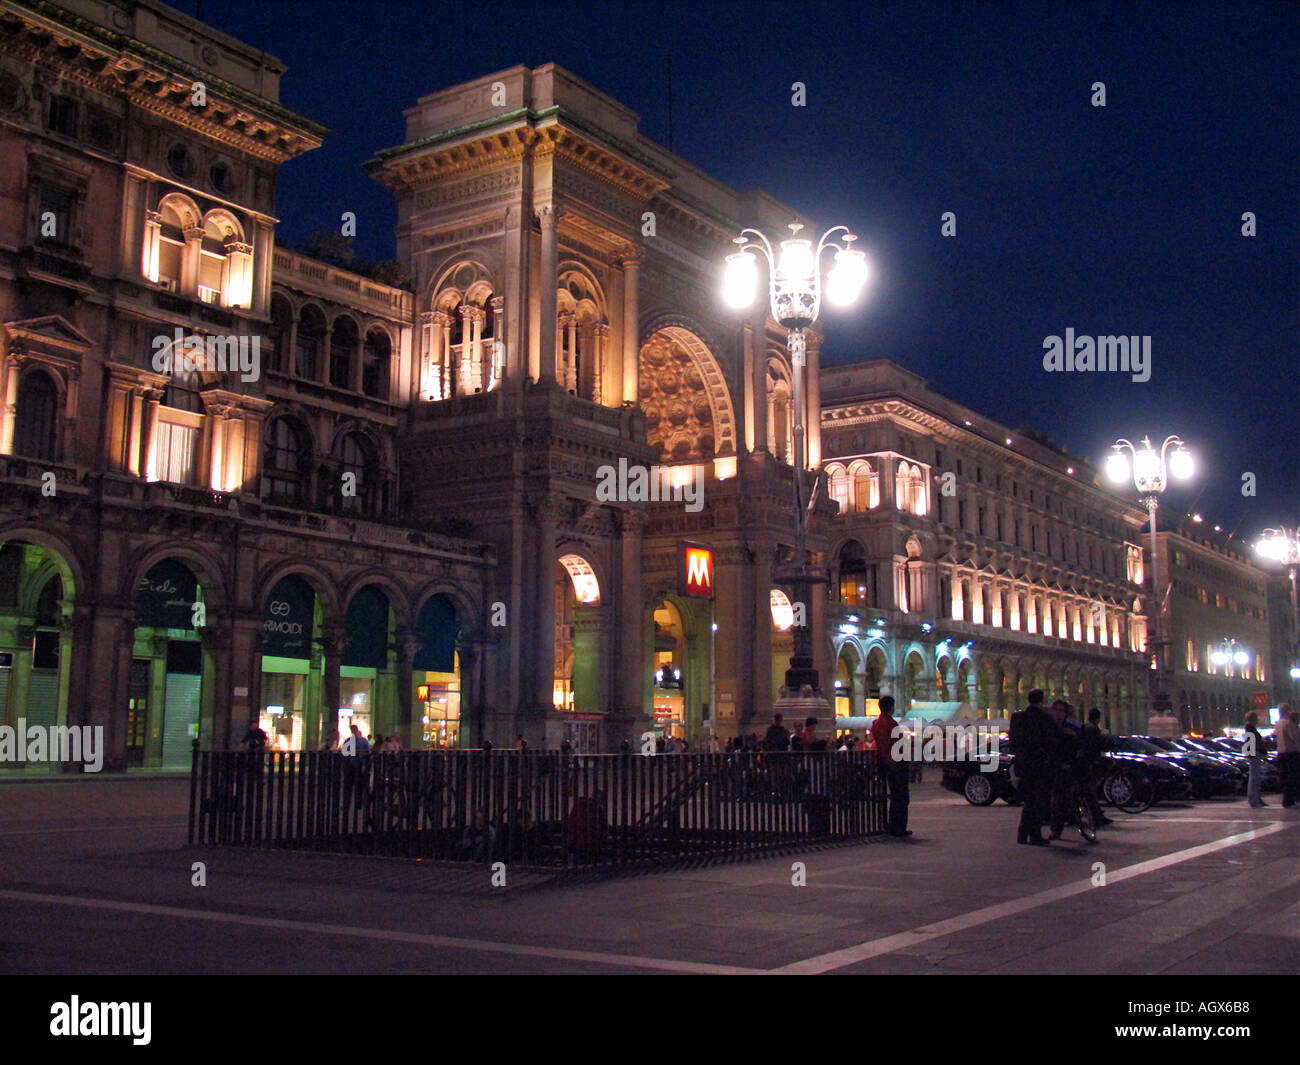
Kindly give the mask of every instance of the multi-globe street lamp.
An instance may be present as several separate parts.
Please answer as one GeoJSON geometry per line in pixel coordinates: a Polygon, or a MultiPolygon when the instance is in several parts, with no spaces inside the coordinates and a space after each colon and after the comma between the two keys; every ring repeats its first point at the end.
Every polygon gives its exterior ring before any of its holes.
{"type": "Polygon", "coordinates": [[[1288,567],[1292,584],[1292,599],[1295,611],[1295,626],[1292,665],[1290,673],[1292,681],[1300,681],[1300,529],[1292,530],[1267,528],[1254,548],[1258,554],[1288,567]]]}
{"type": "Polygon", "coordinates": [[[1167,639],[1159,577],[1157,534],[1158,496],[1165,491],[1170,476],[1182,480],[1190,478],[1193,472],[1193,458],[1180,437],[1171,434],[1157,452],[1149,438],[1144,437],[1139,447],[1123,437],[1114,444],[1106,465],[1107,476],[1115,483],[1132,481],[1149,513],[1150,523],[1154,639],[1150,641],[1153,651],[1154,668],[1150,694],[1151,708],[1155,716],[1169,717],[1170,705],[1164,689],[1167,639]],[[1132,457],[1131,461],[1124,453],[1125,448],[1132,457]],[[1169,455],[1171,445],[1175,450],[1169,455]]]}
{"type": "Polygon", "coordinates": [[[770,314],[787,330],[793,380],[794,437],[793,474],[794,498],[794,562],[789,583],[803,611],[796,611],[793,633],[794,649],[786,679],[784,704],[814,707],[824,704],[814,663],[809,616],[813,578],[806,556],[807,530],[813,492],[805,500],[804,481],[807,464],[803,407],[805,394],[806,352],[805,330],[818,319],[823,294],[833,305],[846,306],[857,300],[869,274],[864,253],[852,247],[857,237],[842,225],[824,232],[814,249],[811,239],[800,237],[801,223],[789,223],[790,234],[775,252],[771,242],[760,231],[746,227],[734,241],[738,249],[726,259],[723,300],[735,310],[751,307],[759,290],[758,252],[765,258],[768,266],[770,314]],[[822,254],[833,249],[834,262],[823,280],[822,254]],[[830,239],[842,231],[842,244],[830,239]]]}

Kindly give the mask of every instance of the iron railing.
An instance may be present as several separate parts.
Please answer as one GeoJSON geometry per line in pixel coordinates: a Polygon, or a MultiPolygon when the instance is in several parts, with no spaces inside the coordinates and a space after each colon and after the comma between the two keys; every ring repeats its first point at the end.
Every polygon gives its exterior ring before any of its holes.
{"type": "Polygon", "coordinates": [[[842,842],[879,833],[885,828],[885,795],[872,752],[701,753],[576,755],[569,752],[459,750],[376,753],[360,758],[329,752],[203,752],[195,745],[189,815],[189,842],[333,851],[455,861],[504,862],[548,867],[652,865],[701,858],[745,857],[795,847],[842,842]]]}

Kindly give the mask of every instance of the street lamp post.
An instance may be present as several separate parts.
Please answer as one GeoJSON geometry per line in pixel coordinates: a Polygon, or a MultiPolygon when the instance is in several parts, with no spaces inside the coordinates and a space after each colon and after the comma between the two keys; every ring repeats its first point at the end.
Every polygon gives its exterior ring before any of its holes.
{"type": "Polygon", "coordinates": [[[1295,612],[1295,626],[1290,675],[1293,682],[1300,681],[1300,528],[1293,530],[1268,528],[1264,530],[1261,538],[1255,545],[1256,553],[1287,566],[1292,584],[1292,599],[1295,612]]]}
{"type": "Polygon", "coordinates": [[[734,241],[738,248],[726,261],[723,298],[735,310],[750,307],[757,295],[759,278],[756,253],[762,253],[768,264],[770,313],[787,330],[793,375],[794,440],[793,471],[794,499],[794,561],[789,582],[803,611],[797,611],[793,631],[794,647],[781,704],[791,709],[823,710],[829,706],[820,692],[818,674],[814,666],[811,630],[808,626],[813,578],[807,559],[807,528],[812,499],[804,499],[804,480],[807,464],[803,405],[805,392],[806,354],[805,330],[818,319],[823,292],[831,304],[848,305],[857,300],[868,274],[864,253],[853,248],[856,237],[843,225],[824,232],[814,251],[811,240],[800,236],[801,223],[789,223],[790,234],[775,253],[766,235],[747,227],[734,241]],[[834,250],[834,264],[822,282],[822,253],[834,250]],[[842,245],[829,239],[842,231],[842,245]]]}
{"type": "Polygon", "coordinates": [[[1156,736],[1164,732],[1180,733],[1181,727],[1165,691],[1165,672],[1169,664],[1166,646],[1168,641],[1160,586],[1157,535],[1158,496],[1166,489],[1169,475],[1181,480],[1189,478],[1193,471],[1192,458],[1181,438],[1173,434],[1166,439],[1158,452],[1145,436],[1139,448],[1123,437],[1112,446],[1112,452],[1107,461],[1107,474],[1115,483],[1126,482],[1131,478],[1149,513],[1155,638],[1150,642],[1153,649],[1154,673],[1150,687],[1149,733],[1156,736]],[[1132,457],[1131,463],[1124,453],[1125,448],[1132,457]],[[1171,444],[1176,449],[1168,455],[1171,444]]]}

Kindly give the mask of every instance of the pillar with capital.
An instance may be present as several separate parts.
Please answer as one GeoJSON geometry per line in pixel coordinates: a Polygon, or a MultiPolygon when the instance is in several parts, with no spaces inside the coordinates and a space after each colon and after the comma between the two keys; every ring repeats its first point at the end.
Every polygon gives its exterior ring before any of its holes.
{"type": "Polygon", "coordinates": [[[322,701],[321,721],[331,726],[337,719],[341,695],[341,662],[345,639],[345,631],[340,625],[324,625],[318,638],[322,656],[322,701]]]}
{"type": "Polygon", "coordinates": [[[623,275],[623,319],[622,402],[635,404],[639,398],[639,268],[641,261],[638,249],[634,247],[622,255],[623,275]]]}
{"type": "MultiPolygon", "coordinates": [[[[397,730],[402,747],[419,747],[416,739],[413,661],[421,645],[421,640],[414,630],[404,627],[397,630],[393,647],[396,655],[398,717],[397,730]]],[[[465,672],[462,663],[462,677],[465,672]]]]}
{"type": "Polygon", "coordinates": [[[560,213],[559,208],[553,204],[545,204],[536,209],[541,233],[541,256],[539,286],[540,300],[540,318],[539,357],[537,371],[539,381],[555,382],[556,378],[555,367],[557,347],[558,238],[557,229],[560,213]]]}

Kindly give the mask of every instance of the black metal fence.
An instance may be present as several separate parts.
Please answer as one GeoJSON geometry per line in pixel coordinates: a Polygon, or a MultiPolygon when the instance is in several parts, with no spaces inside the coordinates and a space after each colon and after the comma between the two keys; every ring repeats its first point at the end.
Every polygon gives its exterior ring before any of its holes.
{"type": "Polygon", "coordinates": [[[699,858],[743,857],[798,846],[846,841],[884,831],[885,797],[872,752],[622,754],[586,755],[549,751],[414,751],[353,757],[330,752],[205,752],[195,748],[189,814],[189,842],[338,851],[428,859],[515,863],[549,867],[650,865],[699,858]]]}

